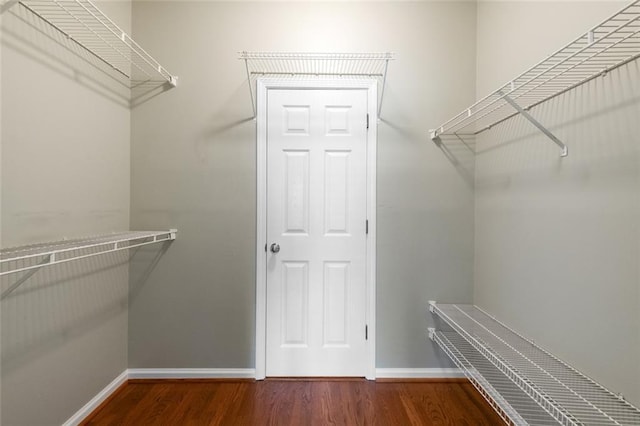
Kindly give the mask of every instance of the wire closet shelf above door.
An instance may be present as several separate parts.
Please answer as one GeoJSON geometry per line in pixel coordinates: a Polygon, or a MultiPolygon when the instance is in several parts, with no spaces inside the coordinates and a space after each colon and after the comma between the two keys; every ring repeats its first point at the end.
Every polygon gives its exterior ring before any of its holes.
{"type": "Polygon", "coordinates": [[[478,101],[430,132],[432,140],[437,143],[441,142],[441,136],[464,137],[472,137],[518,114],[522,114],[551,139],[562,148],[564,157],[567,153],[567,147],[527,113],[531,108],[630,62],[640,57],[640,0],[636,0],[618,12],[557,51],[478,101]]]}
{"type": "Polygon", "coordinates": [[[295,78],[369,78],[376,79],[378,83],[378,118],[381,111],[389,62],[394,59],[394,55],[390,53],[314,53],[292,52],[250,52],[244,51],[239,53],[239,59],[244,61],[250,93],[254,119],[256,115],[256,79],[262,77],[295,78]]]}
{"type": "Polygon", "coordinates": [[[162,82],[173,86],[177,86],[177,77],[170,73],[156,60],[106,15],[93,3],[89,0],[7,0],[2,3],[2,11],[9,9],[17,2],[24,8],[50,25],[70,41],[74,43],[111,69],[132,88],[151,82],[162,82]]]}

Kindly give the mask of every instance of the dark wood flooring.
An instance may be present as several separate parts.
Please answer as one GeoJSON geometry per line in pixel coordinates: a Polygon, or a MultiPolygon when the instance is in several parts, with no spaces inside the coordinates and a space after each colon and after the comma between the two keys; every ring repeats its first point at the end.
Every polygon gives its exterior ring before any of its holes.
{"type": "Polygon", "coordinates": [[[375,382],[357,379],[349,380],[285,380],[270,379],[261,381],[130,381],[86,420],[83,425],[314,425],[446,425],[466,426],[499,425],[504,424],[478,392],[467,381],[427,382],[375,382]]]}

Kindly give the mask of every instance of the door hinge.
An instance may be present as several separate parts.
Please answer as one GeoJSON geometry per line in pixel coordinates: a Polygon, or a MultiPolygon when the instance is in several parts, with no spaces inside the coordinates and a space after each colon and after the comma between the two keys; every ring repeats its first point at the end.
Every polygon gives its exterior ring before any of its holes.
{"type": "Polygon", "coordinates": [[[267,244],[265,244],[265,248],[264,249],[266,253],[267,251],[267,244]]]}
{"type": "Polygon", "coordinates": [[[366,128],[369,129],[369,115],[367,112],[366,119],[366,128]]]}
{"type": "Polygon", "coordinates": [[[368,325],[365,325],[365,340],[368,340],[368,325]]]}
{"type": "Polygon", "coordinates": [[[365,227],[366,234],[370,233],[369,232],[369,222],[370,221],[366,220],[365,227]]]}

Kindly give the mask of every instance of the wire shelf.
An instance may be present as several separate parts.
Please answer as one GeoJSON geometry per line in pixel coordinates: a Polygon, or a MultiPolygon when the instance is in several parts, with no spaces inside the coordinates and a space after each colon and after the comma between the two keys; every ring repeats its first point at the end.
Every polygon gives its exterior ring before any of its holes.
{"type": "Polygon", "coordinates": [[[524,111],[559,95],[640,57],[640,0],[636,0],[626,7],[562,48],[447,121],[431,133],[432,139],[437,142],[439,135],[476,135],[518,114],[510,101],[515,101],[524,111]]]}
{"type": "Polygon", "coordinates": [[[468,343],[457,332],[447,332],[437,331],[432,338],[464,373],[469,380],[503,419],[506,423],[516,425],[548,425],[556,423],[553,417],[540,406],[528,395],[468,343]]]}
{"type": "Polygon", "coordinates": [[[394,55],[390,53],[313,53],[291,52],[249,52],[245,51],[239,53],[239,59],[244,61],[248,80],[254,117],[256,113],[255,98],[255,80],[260,77],[306,78],[327,77],[350,78],[375,78],[379,84],[378,115],[380,116],[389,61],[394,59],[394,55]]]}
{"type": "MultiPolygon", "coordinates": [[[[32,13],[44,20],[63,34],[89,52],[117,73],[122,79],[127,80],[131,88],[152,82],[167,82],[173,86],[177,86],[177,78],[171,74],[108,17],[94,4],[89,0],[22,0],[17,2],[32,13]]],[[[13,5],[17,1],[10,0],[3,2],[3,11],[13,5]]]]}
{"type": "Polygon", "coordinates": [[[132,231],[79,239],[64,240],[60,241],[1,249],[0,254],[0,276],[16,273],[29,271],[46,266],[82,259],[93,256],[139,247],[150,244],[174,240],[176,236],[177,230],[173,229],[168,231],[132,231]]]}
{"type": "Polygon", "coordinates": [[[541,406],[561,425],[640,425],[640,410],[620,397],[521,336],[473,305],[450,305],[432,303],[430,309],[441,318],[475,350],[534,401],[541,406]]]}

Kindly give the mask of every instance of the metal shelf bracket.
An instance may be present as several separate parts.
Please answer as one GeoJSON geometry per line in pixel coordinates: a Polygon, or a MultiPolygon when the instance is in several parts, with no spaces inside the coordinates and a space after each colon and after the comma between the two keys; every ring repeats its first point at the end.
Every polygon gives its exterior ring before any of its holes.
{"type": "Polygon", "coordinates": [[[433,142],[438,146],[442,145],[442,141],[437,130],[432,130],[434,129],[430,130],[430,137],[433,142]]]}
{"type": "Polygon", "coordinates": [[[568,154],[568,149],[566,145],[556,137],[556,136],[524,109],[514,100],[510,96],[499,91],[498,94],[506,101],[520,114],[537,128],[544,134],[561,148],[561,152],[560,156],[565,158],[568,154]]]}

